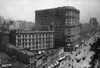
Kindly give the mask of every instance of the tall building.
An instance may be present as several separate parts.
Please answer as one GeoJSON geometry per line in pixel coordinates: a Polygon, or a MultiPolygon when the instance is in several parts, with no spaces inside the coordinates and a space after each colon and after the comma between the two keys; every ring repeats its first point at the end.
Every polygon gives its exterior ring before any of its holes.
{"type": "Polygon", "coordinates": [[[12,23],[9,27],[9,30],[32,30],[32,28],[34,25],[34,23],[25,21],[19,20],[17,21],[12,21],[12,23]]]}
{"type": "Polygon", "coordinates": [[[66,16],[65,21],[64,31],[66,31],[64,33],[65,37],[65,41],[66,45],[65,43],[66,47],[65,45],[65,50],[68,50],[70,48],[72,51],[78,43],[80,36],[80,29],[79,24],[80,26],[79,21],[79,14],[80,14],[79,10],[75,9],[77,8],[71,7],[67,10],[67,11],[65,15],[66,16]],[[69,48],[68,49],[68,47],[69,47],[69,48]]]}
{"type": "Polygon", "coordinates": [[[9,32],[5,31],[7,32],[1,32],[0,30],[0,51],[4,51],[5,47],[5,46],[9,41],[9,32]]]}
{"type": "Polygon", "coordinates": [[[26,21],[12,21],[12,23],[9,27],[9,30],[24,30],[26,26],[26,21]]]}
{"type": "Polygon", "coordinates": [[[27,30],[29,31],[23,30],[25,31],[11,31],[10,34],[10,38],[9,36],[10,40],[10,43],[16,46],[17,47],[24,49],[27,49],[34,52],[43,52],[45,50],[54,48],[54,31],[31,31],[27,30]]]}
{"type": "Polygon", "coordinates": [[[99,26],[98,25],[98,23],[97,18],[92,17],[92,19],[91,17],[89,23],[91,24],[95,27],[99,26]]]}
{"type": "MultiPolygon", "coordinates": [[[[35,13],[35,20],[37,28],[37,29],[41,29],[43,27],[49,26],[45,29],[51,30],[49,29],[54,30],[54,34],[55,46],[57,48],[61,46],[65,46],[65,50],[67,46],[68,48],[67,44],[70,43],[72,45],[73,45],[72,43],[76,41],[79,37],[80,30],[79,25],[79,17],[80,11],[74,7],[70,6],[63,6],[65,7],[61,7],[50,9],[40,10],[36,10],[35,13]]],[[[69,46],[72,47],[74,46],[69,46]]],[[[43,30],[45,30],[44,28],[43,30]]]]}
{"type": "Polygon", "coordinates": [[[0,18],[0,23],[3,23],[4,19],[1,15],[0,18]]]}

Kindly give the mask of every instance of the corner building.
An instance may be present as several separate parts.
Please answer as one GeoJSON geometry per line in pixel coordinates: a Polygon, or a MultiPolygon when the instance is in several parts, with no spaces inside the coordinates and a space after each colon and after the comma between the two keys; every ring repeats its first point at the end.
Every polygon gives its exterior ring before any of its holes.
{"type": "MultiPolygon", "coordinates": [[[[40,10],[36,10],[35,13],[35,17],[36,25],[38,30],[42,28],[43,27],[47,27],[48,30],[54,30],[54,34],[55,48],[61,47],[63,46],[66,48],[64,49],[70,51],[67,49],[73,49],[74,45],[74,44],[76,41],[77,40],[78,40],[80,36],[79,35],[80,31],[79,24],[79,17],[80,11],[74,7],[70,6],[63,6],[65,7],[61,7],[50,9],[40,10]],[[68,45],[67,47],[67,44],[70,44],[70,46],[68,45]]],[[[45,30],[44,28],[43,30],[45,30]]]]}

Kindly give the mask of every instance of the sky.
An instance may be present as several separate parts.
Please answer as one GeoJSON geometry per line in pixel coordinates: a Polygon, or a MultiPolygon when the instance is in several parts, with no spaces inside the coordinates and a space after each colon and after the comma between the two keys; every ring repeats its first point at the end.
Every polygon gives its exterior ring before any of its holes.
{"type": "Polygon", "coordinates": [[[96,17],[99,22],[100,22],[100,0],[0,0],[0,16],[4,16],[4,18],[16,20],[23,20],[35,22],[35,10],[39,10],[53,8],[64,6],[73,6],[80,10],[80,22],[83,23],[88,23],[90,18],[92,17],[96,17]]]}

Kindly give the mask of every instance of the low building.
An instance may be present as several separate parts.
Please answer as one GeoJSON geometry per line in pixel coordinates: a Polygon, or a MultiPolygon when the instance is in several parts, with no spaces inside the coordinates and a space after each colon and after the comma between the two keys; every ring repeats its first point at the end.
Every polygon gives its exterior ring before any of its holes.
{"type": "Polygon", "coordinates": [[[11,57],[17,56],[17,51],[19,50],[23,50],[21,49],[20,49],[11,44],[7,43],[5,46],[5,53],[9,55],[11,57]]]}
{"type": "Polygon", "coordinates": [[[17,53],[17,59],[22,62],[26,64],[29,64],[34,63],[36,59],[35,58],[35,54],[32,52],[30,52],[26,50],[18,50],[17,53]]]}
{"type": "Polygon", "coordinates": [[[1,63],[0,61],[0,68],[12,68],[12,65],[9,61],[0,59],[1,63]]]}
{"type": "MultiPolygon", "coordinates": [[[[19,48],[14,46],[14,45],[8,43],[8,44],[5,45],[5,53],[10,56],[12,60],[14,60],[12,59],[18,60],[23,63],[25,64],[34,64],[35,60],[36,62],[36,56],[35,58],[36,54],[35,53],[25,50],[19,48]]],[[[34,66],[35,65],[33,65],[33,66],[34,66]]]]}
{"type": "Polygon", "coordinates": [[[12,68],[12,66],[11,62],[7,61],[10,60],[10,57],[6,54],[4,52],[0,52],[0,68],[12,68]]]}
{"type": "Polygon", "coordinates": [[[47,51],[46,52],[41,58],[40,61],[36,61],[39,63],[41,62],[40,66],[39,64],[37,68],[47,68],[53,65],[54,65],[54,67],[58,65],[59,67],[61,60],[62,62],[62,57],[65,56],[64,49],[65,48],[60,48],[56,49],[51,49],[47,51]],[[60,58],[60,63],[59,61],[60,58]]]}
{"type": "Polygon", "coordinates": [[[55,64],[57,61],[59,66],[60,64],[60,62],[58,61],[61,57],[65,56],[64,52],[64,48],[60,48],[58,49],[54,50],[56,49],[50,50],[53,52],[48,53],[47,58],[47,67],[49,67],[53,65],[54,65],[54,67],[56,66],[53,64],[55,64]]]}
{"type": "Polygon", "coordinates": [[[17,47],[18,47],[29,50],[34,52],[38,52],[39,53],[44,52],[44,50],[51,49],[54,47],[54,32],[52,31],[29,31],[25,30],[27,31],[23,30],[25,31],[11,31],[9,37],[10,35],[10,43],[16,46],[17,47]]]}

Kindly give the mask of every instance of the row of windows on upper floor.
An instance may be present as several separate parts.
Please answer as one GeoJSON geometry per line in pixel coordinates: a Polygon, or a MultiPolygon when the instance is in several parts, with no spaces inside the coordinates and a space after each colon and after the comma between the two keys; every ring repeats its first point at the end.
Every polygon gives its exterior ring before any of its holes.
{"type": "MultiPolygon", "coordinates": [[[[36,16],[36,19],[39,19],[39,16],[41,18],[45,17],[49,19],[50,18],[53,16],[54,16],[54,15],[50,13],[51,14],[46,14],[40,15],[42,14],[36,14],[37,18],[36,16]]],[[[66,15],[68,14],[77,16],[75,15],[79,15],[79,13],[77,13],[74,11],[68,11],[67,10],[66,15]]],[[[58,12],[57,16],[59,14],[58,12]]],[[[61,13],[60,14],[61,16],[61,13]]]]}
{"type": "Polygon", "coordinates": [[[79,34],[79,32],[65,32],[65,35],[74,35],[79,34]]]}
{"type": "Polygon", "coordinates": [[[49,46],[40,46],[32,47],[32,50],[37,49],[44,49],[53,48],[53,45],[49,46]]]}
{"type": "Polygon", "coordinates": [[[66,19],[65,22],[71,22],[76,23],[74,22],[79,22],[79,19],[66,19]]]}
{"type": "Polygon", "coordinates": [[[29,46],[33,47],[34,45],[34,47],[39,46],[47,46],[54,45],[54,42],[49,42],[51,43],[43,42],[39,43],[35,42],[37,43],[16,43],[16,47],[17,45],[22,46],[26,46],[31,47],[29,46]]]}
{"type": "Polygon", "coordinates": [[[70,42],[78,39],[79,37],[79,35],[77,35],[77,36],[69,38],[68,38],[64,41],[69,42],[70,42]]]}
{"type": "MultiPolygon", "coordinates": [[[[65,22],[64,26],[65,25],[77,25],[79,23],[79,19],[66,19],[65,22]]],[[[62,25],[62,23],[56,23],[56,27],[58,25],[62,25]]]]}
{"type": "Polygon", "coordinates": [[[76,34],[80,33],[80,29],[74,28],[72,29],[65,29],[65,33],[68,34],[72,34],[70,33],[75,34],[76,34]]]}
{"type": "MultiPolygon", "coordinates": [[[[70,22],[67,22],[66,21],[65,26],[78,26],[79,25],[78,21],[77,23],[73,22],[74,23],[70,22]]],[[[73,28],[75,27],[71,27],[73,28]]]]}
{"type": "Polygon", "coordinates": [[[34,46],[40,45],[44,46],[42,45],[54,45],[54,42],[33,42],[35,43],[31,42],[33,43],[16,43],[16,45],[26,45],[30,46],[33,45],[31,46],[35,45],[34,46]]]}
{"type": "Polygon", "coordinates": [[[79,16],[70,16],[72,15],[64,17],[67,19],[72,19],[77,20],[75,19],[80,19],[79,16]]]}
{"type": "Polygon", "coordinates": [[[46,45],[42,46],[31,46],[25,45],[23,46],[19,44],[19,45],[16,46],[24,48],[29,48],[31,50],[38,50],[36,49],[40,50],[38,49],[44,49],[53,48],[55,46],[53,45],[49,45],[51,46],[46,45]]]}
{"type": "Polygon", "coordinates": [[[66,11],[66,15],[68,15],[79,16],[79,14],[75,12],[71,11],[67,12],[66,11]]]}
{"type": "Polygon", "coordinates": [[[15,36],[18,38],[19,37],[23,37],[28,38],[26,37],[30,38],[35,37],[35,38],[40,37],[53,37],[55,35],[51,34],[42,34],[30,35],[29,34],[25,35],[19,35],[21,34],[15,36]]]}
{"type": "Polygon", "coordinates": [[[35,42],[48,41],[54,41],[54,38],[51,38],[47,39],[49,38],[44,39],[43,37],[43,39],[41,38],[37,39],[39,38],[35,39],[23,39],[25,40],[21,39],[17,39],[16,42],[35,42]]]}

